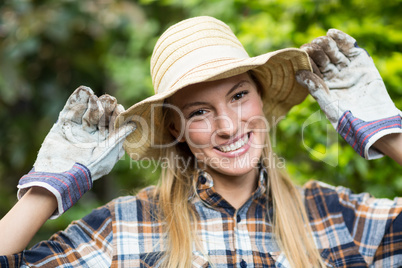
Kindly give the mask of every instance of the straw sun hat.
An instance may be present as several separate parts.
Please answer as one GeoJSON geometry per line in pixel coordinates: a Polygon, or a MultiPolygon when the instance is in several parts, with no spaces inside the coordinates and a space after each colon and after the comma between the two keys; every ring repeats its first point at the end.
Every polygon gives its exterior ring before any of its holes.
{"type": "Polygon", "coordinates": [[[308,55],[300,49],[292,48],[279,50],[250,58],[240,42],[228,26],[221,21],[211,17],[203,16],[184,20],[172,26],[165,31],[156,43],[151,60],[151,73],[155,95],[135,104],[119,115],[116,121],[116,127],[130,120],[136,122],[138,128],[128,136],[124,144],[124,149],[133,159],[156,158],[160,156],[161,144],[172,142],[173,138],[161,124],[162,114],[162,107],[164,100],[182,88],[197,83],[222,79],[237,75],[251,70],[262,88],[265,115],[270,123],[274,123],[279,117],[285,115],[291,107],[303,101],[308,94],[307,90],[298,84],[295,79],[295,72],[299,70],[311,70],[308,55]]]}

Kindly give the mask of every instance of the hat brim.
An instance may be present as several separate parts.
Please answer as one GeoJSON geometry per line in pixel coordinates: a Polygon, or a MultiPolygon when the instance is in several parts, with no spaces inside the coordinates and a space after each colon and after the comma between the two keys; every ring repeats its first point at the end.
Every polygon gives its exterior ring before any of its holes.
{"type": "Polygon", "coordinates": [[[251,70],[260,83],[262,92],[264,107],[264,112],[270,124],[274,124],[294,106],[302,102],[308,94],[308,90],[298,84],[295,78],[296,72],[300,70],[312,70],[307,53],[302,50],[294,48],[286,48],[251,58],[237,59],[223,58],[208,62],[194,68],[178,79],[166,90],[162,93],[155,94],[133,105],[117,117],[115,123],[115,127],[117,128],[129,121],[134,121],[137,125],[137,129],[127,137],[124,143],[124,148],[131,158],[139,160],[145,157],[156,158],[160,156],[162,145],[157,137],[161,135],[169,135],[166,129],[160,125],[162,117],[162,108],[164,100],[174,94],[179,90],[187,86],[203,82],[214,81],[234,76],[251,70]]]}

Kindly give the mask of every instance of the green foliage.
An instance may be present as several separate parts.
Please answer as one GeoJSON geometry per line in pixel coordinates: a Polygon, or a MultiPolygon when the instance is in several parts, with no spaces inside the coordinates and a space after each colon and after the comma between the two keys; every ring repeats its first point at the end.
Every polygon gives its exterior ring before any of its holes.
{"type": "MultiPolygon", "coordinates": [[[[60,0],[25,1],[19,0],[0,2],[0,119],[2,123],[0,134],[0,215],[4,215],[15,201],[16,186],[19,178],[30,170],[41,143],[67,98],[75,88],[82,84],[89,86],[98,94],[108,93],[115,96],[126,108],[152,94],[153,90],[149,72],[149,63],[153,47],[159,35],[169,26],[183,19],[200,15],[211,15],[228,23],[242,42],[251,56],[286,47],[298,47],[318,36],[325,35],[328,28],[337,28],[350,34],[372,55],[397,106],[402,110],[402,22],[399,18],[402,11],[402,1],[351,0],[333,0],[327,1],[307,0],[211,0],[113,1],[87,0],[76,1],[60,0]]],[[[297,183],[301,184],[310,179],[322,180],[334,185],[343,185],[359,192],[367,191],[379,197],[402,196],[402,177],[397,171],[401,168],[387,158],[367,162],[356,154],[332,129],[314,100],[310,97],[293,109],[271,134],[278,157],[284,158],[288,172],[297,183]]],[[[92,209],[120,195],[131,194],[134,190],[156,182],[160,172],[153,166],[144,169],[149,163],[133,162],[127,157],[119,161],[112,173],[95,183],[95,187],[77,205],[56,221],[49,221],[38,235],[35,241],[65,227],[71,220],[80,218],[92,209]]]]}

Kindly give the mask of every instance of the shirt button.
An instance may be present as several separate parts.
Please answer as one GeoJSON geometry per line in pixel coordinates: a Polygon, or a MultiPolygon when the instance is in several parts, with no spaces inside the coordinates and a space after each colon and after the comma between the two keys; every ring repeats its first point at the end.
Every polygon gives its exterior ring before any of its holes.
{"type": "Polygon", "coordinates": [[[236,218],[238,219],[236,219],[238,224],[241,220],[240,214],[239,216],[238,214],[236,218]]]}
{"type": "Polygon", "coordinates": [[[200,175],[198,178],[201,184],[205,184],[207,180],[206,179],[203,175],[200,175]]]}
{"type": "Polygon", "coordinates": [[[247,266],[247,264],[244,260],[243,258],[240,264],[241,268],[246,268],[247,266]]]}

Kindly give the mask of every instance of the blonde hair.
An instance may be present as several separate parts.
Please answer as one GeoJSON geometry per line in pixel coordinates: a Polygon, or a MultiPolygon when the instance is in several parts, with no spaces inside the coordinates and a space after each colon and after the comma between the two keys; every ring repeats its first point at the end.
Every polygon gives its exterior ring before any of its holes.
{"type": "MultiPolygon", "coordinates": [[[[193,177],[197,172],[195,165],[196,160],[185,143],[179,143],[174,146],[164,147],[162,154],[168,162],[162,170],[161,177],[155,191],[155,197],[159,206],[159,216],[165,223],[165,252],[163,259],[162,267],[191,267],[193,246],[203,252],[197,233],[197,214],[189,199],[192,195],[197,194],[193,177]],[[185,164],[177,161],[178,157],[191,160],[185,164]]],[[[261,163],[266,169],[268,174],[267,201],[267,215],[269,215],[269,195],[271,195],[273,210],[272,226],[275,237],[279,247],[285,254],[292,267],[325,267],[318,250],[315,245],[302,197],[300,192],[283,170],[279,170],[275,165],[276,161],[271,145],[268,133],[267,132],[265,146],[262,153],[261,163]]],[[[166,112],[163,119],[165,127],[167,114],[166,112]]]]}
{"type": "Polygon", "coordinates": [[[269,192],[272,198],[273,214],[272,225],[273,223],[273,232],[281,250],[283,251],[292,267],[326,267],[321,258],[318,250],[315,244],[311,228],[309,222],[307,214],[300,191],[294,184],[284,170],[278,170],[275,164],[275,157],[273,153],[268,135],[267,136],[266,147],[264,147],[262,161],[263,166],[267,169],[268,174],[269,192]]]}

